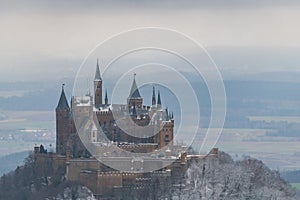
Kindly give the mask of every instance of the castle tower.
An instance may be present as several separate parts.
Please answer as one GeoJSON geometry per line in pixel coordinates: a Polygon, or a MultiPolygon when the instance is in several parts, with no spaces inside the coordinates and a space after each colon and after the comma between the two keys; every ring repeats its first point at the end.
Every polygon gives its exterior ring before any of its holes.
{"type": "Polygon", "coordinates": [[[60,98],[58,104],[56,108],[56,153],[59,154],[65,154],[67,146],[66,146],[68,138],[69,138],[70,134],[70,108],[67,101],[64,90],[64,83],[62,86],[62,90],[60,98]]]}
{"type": "Polygon", "coordinates": [[[155,133],[154,139],[154,143],[157,143],[159,148],[162,148],[170,144],[172,147],[173,143],[172,142],[174,138],[174,120],[171,114],[170,116],[168,109],[169,108],[164,108],[162,107],[160,91],[158,90],[157,102],[157,106],[158,110],[155,111],[158,113],[157,124],[154,129],[154,135],[155,133]]]}
{"type": "Polygon", "coordinates": [[[143,100],[143,99],[140,94],[136,83],[135,78],[136,74],[134,72],[134,76],[132,85],[129,96],[127,100],[128,102],[129,108],[131,108],[135,105],[138,108],[142,108],[143,100]]]}
{"type": "Polygon", "coordinates": [[[155,90],[154,86],[153,88],[152,101],[152,106],[156,104],[155,90]]]}
{"type": "Polygon", "coordinates": [[[99,67],[99,62],[97,58],[97,60],[96,71],[94,81],[94,103],[95,107],[100,107],[102,104],[102,80],[99,67]]]}

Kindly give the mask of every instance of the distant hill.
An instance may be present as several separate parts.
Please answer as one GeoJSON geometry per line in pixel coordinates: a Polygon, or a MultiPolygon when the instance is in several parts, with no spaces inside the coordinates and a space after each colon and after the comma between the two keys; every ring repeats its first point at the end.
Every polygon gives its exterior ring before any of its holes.
{"type": "Polygon", "coordinates": [[[281,172],[282,177],[286,180],[291,183],[300,183],[300,170],[296,170],[298,171],[289,171],[281,172]]]}
{"type": "Polygon", "coordinates": [[[0,158],[0,173],[1,175],[5,173],[7,173],[11,171],[16,169],[17,166],[19,166],[23,165],[24,161],[25,158],[29,155],[29,151],[22,151],[24,152],[20,152],[11,154],[1,157],[0,158]]]}
{"type": "MultiPolygon", "coordinates": [[[[253,80],[225,80],[224,83],[229,107],[242,108],[246,106],[255,108],[261,106],[261,108],[266,107],[264,103],[284,101],[296,101],[300,100],[300,83],[294,82],[271,81],[253,80]],[[250,102],[246,100],[252,100],[250,102]]],[[[20,96],[0,97],[0,110],[54,110],[60,95],[61,85],[62,81],[58,82],[49,82],[48,84],[37,82],[29,84],[19,83],[1,83],[0,91],[13,90],[22,90],[29,91],[20,96]]],[[[201,104],[205,106],[210,105],[210,96],[206,86],[202,80],[192,80],[191,84],[196,93],[201,104]]],[[[146,94],[144,101],[150,104],[152,91],[150,86],[141,89],[141,93],[146,94]]],[[[72,81],[68,81],[66,89],[67,98],[70,99],[72,94],[73,85],[72,81]]],[[[168,102],[171,97],[163,87],[161,91],[164,102],[168,102]]],[[[107,87],[109,96],[113,86],[111,83],[107,83],[107,87]]],[[[167,105],[171,107],[174,105],[167,105]]],[[[173,104],[171,102],[167,104],[173,104]]]]}

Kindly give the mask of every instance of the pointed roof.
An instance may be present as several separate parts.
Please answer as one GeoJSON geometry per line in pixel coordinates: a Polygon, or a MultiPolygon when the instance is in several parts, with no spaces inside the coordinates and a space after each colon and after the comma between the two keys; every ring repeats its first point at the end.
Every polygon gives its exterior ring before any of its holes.
{"type": "Polygon", "coordinates": [[[160,92],[158,89],[158,94],[157,105],[161,105],[161,101],[160,92]]]}
{"type": "Polygon", "coordinates": [[[153,87],[153,91],[152,98],[155,98],[155,87],[153,87]]]}
{"type": "Polygon", "coordinates": [[[134,76],[132,86],[130,91],[129,98],[133,99],[136,98],[141,98],[141,96],[138,89],[135,79],[136,74],[134,72],[134,76]]]}
{"type": "Polygon", "coordinates": [[[62,85],[62,90],[60,98],[58,104],[56,108],[56,110],[67,109],[69,109],[69,107],[66,97],[64,90],[64,86],[65,84],[62,85]]]}
{"type": "Polygon", "coordinates": [[[169,115],[168,108],[166,107],[165,111],[166,117],[166,121],[169,121],[170,120],[169,115]]]}
{"type": "Polygon", "coordinates": [[[107,89],[106,88],[105,95],[105,99],[108,99],[107,93],[107,89]]]}
{"type": "Polygon", "coordinates": [[[97,62],[95,76],[94,81],[96,81],[100,80],[101,81],[102,80],[99,66],[99,60],[97,57],[97,62]]]}
{"type": "Polygon", "coordinates": [[[155,105],[156,103],[155,91],[155,87],[153,87],[152,101],[152,105],[155,105]]]}

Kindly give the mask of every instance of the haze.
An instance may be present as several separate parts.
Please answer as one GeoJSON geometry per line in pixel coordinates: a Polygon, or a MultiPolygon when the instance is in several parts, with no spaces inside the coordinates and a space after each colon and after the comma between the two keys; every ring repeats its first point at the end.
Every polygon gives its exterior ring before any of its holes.
{"type": "Polygon", "coordinates": [[[235,0],[221,1],[164,1],[155,3],[151,1],[75,1],[34,1],[1,1],[0,14],[0,25],[1,29],[0,36],[0,81],[9,81],[58,80],[67,77],[74,77],[82,61],[95,46],[110,36],[128,29],[151,26],[168,28],[177,30],[190,36],[206,47],[224,75],[230,78],[237,77],[241,74],[254,74],[264,72],[279,72],[283,71],[294,72],[300,70],[300,30],[299,23],[300,15],[299,11],[300,5],[299,1],[262,1],[258,0],[250,1],[239,1],[235,0]]]}

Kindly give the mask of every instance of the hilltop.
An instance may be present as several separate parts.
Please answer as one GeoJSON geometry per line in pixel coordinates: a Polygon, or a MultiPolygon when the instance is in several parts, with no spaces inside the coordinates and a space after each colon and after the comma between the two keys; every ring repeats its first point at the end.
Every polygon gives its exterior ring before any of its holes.
{"type": "MultiPolygon", "coordinates": [[[[210,157],[196,161],[195,160],[190,163],[186,175],[178,182],[171,179],[163,188],[157,187],[154,183],[147,188],[136,191],[129,191],[123,194],[125,199],[157,199],[163,197],[170,199],[224,199],[237,200],[256,199],[263,200],[267,199],[288,200],[296,200],[296,195],[290,184],[283,180],[280,176],[278,172],[271,170],[261,161],[251,158],[235,161],[226,153],[220,152],[218,157],[210,157]]],[[[78,199],[83,196],[92,199],[91,191],[87,188],[75,182],[69,182],[65,180],[63,171],[59,174],[51,174],[47,172],[47,165],[39,166],[34,166],[34,160],[32,154],[25,160],[25,164],[14,171],[1,177],[0,184],[0,199],[52,199],[56,198],[63,199],[78,199]],[[44,169],[44,176],[36,176],[35,170],[38,167],[44,169]]]]}

